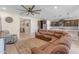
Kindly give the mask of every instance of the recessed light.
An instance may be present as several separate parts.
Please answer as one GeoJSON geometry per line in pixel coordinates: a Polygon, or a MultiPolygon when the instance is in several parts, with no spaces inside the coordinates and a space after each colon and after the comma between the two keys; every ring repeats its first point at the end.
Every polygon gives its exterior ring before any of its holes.
{"type": "Polygon", "coordinates": [[[3,11],[4,10],[8,9],[6,7],[2,7],[3,11]]]}
{"type": "Polygon", "coordinates": [[[53,7],[56,9],[59,7],[55,6],[53,7]]]}
{"type": "Polygon", "coordinates": [[[69,16],[72,17],[74,16],[69,16]]]}

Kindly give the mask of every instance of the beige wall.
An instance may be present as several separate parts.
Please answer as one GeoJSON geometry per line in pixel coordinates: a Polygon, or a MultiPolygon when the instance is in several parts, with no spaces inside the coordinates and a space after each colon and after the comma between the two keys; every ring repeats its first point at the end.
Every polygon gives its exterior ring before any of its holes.
{"type": "Polygon", "coordinates": [[[19,39],[19,33],[20,29],[19,31],[20,25],[19,16],[17,14],[4,12],[0,12],[1,19],[2,25],[2,30],[7,30],[11,33],[9,34],[17,34],[17,35],[19,39]],[[7,18],[9,16],[13,18],[13,22],[11,23],[7,23],[5,20],[6,16],[7,18]]]}
{"type": "Polygon", "coordinates": [[[33,19],[31,21],[31,34],[35,34],[36,31],[37,33],[38,27],[38,20],[36,19],[37,20],[33,19]]]}

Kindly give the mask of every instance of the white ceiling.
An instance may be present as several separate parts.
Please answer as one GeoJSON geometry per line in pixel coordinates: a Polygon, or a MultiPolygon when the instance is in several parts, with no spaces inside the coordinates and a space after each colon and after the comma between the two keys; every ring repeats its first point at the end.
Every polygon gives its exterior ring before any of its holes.
{"type": "MultiPolygon", "coordinates": [[[[77,16],[78,18],[79,14],[79,5],[36,5],[35,9],[41,9],[42,10],[40,14],[34,16],[30,15],[28,15],[30,17],[38,18],[43,19],[58,19],[62,18],[75,17],[77,16]],[[56,9],[53,7],[57,6],[59,8],[56,9]],[[67,13],[69,13],[69,16],[67,16],[67,13]]],[[[24,9],[19,5],[0,5],[0,9],[2,12],[2,7],[6,7],[7,9],[3,11],[10,12],[14,12],[22,16],[27,16],[27,15],[21,14],[21,11],[16,10],[19,9],[24,9]]],[[[28,7],[28,6],[29,5],[25,6],[28,7]]]]}

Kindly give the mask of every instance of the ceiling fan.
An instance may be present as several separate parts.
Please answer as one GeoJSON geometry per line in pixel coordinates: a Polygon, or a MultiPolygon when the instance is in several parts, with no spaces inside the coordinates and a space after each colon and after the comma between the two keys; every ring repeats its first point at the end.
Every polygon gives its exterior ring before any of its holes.
{"type": "Polygon", "coordinates": [[[35,5],[31,5],[33,6],[27,8],[23,5],[20,6],[23,7],[23,11],[22,9],[18,9],[20,12],[21,10],[22,15],[23,14],[25,13],[26,15],[33,14],[31,15],[40,14],[41,9],[35,10],[35,5]]]}

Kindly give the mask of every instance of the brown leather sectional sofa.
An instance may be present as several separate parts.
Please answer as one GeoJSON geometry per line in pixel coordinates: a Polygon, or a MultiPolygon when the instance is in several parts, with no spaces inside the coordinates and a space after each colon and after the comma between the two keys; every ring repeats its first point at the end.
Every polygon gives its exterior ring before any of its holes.
{"type": "Polygon", "coordinates": [[[72,38],[70,34],[64,31],[57,31],[45,30],[41,29],[39,30],[37,31],[39,32],[36,32],[35,36],[37,36],[35,37],[43,40],[49,42],[49,43],[38,48],[34,48],[32,49],[33,53],[40,53],[38,51],[39,49],[40,51],[41,49],[40,54],[42,50],[43,52],[45,51],[47,53],[54,53],[52,54],[56,53],[54,54],[58,53],[62,54],[61,53],[65,54],[63,53],[69,53],[69,51],[71,47],[71,42],[72,38]],[[37,51],[38,52],[36,52],[36,51],[37,51]]]}
{"type": "Polygon", "coordinates": [[[56,31],[46,30],[40,29],[39,31],[38,29],[38,33],[37,31],[35,35],[37,37],[35,38],[30,39],[22,41],[21,41],[16,44],[16,47],[19,53],[23,53],[30,54],[28,53],[33,54],[68,54],[71,47],[71,42],[72,38],[70,34],[64,31],[58,31],[54,30],[56,31]]]}

